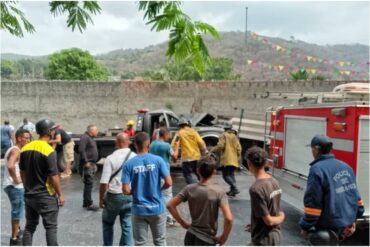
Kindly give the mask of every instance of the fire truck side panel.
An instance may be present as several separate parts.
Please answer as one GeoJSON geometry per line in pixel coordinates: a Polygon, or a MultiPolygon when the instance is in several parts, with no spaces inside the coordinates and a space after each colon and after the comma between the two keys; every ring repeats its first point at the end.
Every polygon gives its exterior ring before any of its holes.
{"type": "Polygon", "coordinates": [[[369,199],[369,190],[370,186],[369,179],[369,165],[370,167],[369,158],[369,116],[363,115],[359,117],[359,130],[358,139],[359,139],[357,147],[358,147],[358,151],[356,152],[358,156],[357,161],[357,173],[356,177],[357,181],[357,185],[365,207],[365,215],[369,215],[370,210],[369,199]]]}
{"type": "Polygon", "coordinates": [[[291,115],[285,115],[285,132],[284,130],[285,136],[284,141],[285,145],[284,150],[284,168],[302,175],[308,176],[309,169],[308,165],[312,160],[312,154],[309,145],[311,138],[316,134],[325,134],[327,129],[326,122],[326,118],[318,117],[295,116],[291,115]]]}
{"type": "Polygon", "coordinates": [[[307,176],[309,169],[308,164],[314,159],[310,156],[311,148],[305,146],[315,134],[325,134],[329,136],[333,142],[333,153],[337,159],[341,160],[351,166],[357,177],[358,186],[367,210],[367,216],[369,211],[369,123],[369,105],[351,105],[339,103],[330,106],[324,105],[288,107],[280,109],[276,115],[272,113],[271,120],[271,135],[277,137],[270,142],[270,152],[271,158],[277,155],[277,163],[273,170],[274,176],[276,176],[284,191],[285,196],[292,204],[302,211],[303,205],[303,197],[306,185],[307,176]],[[319,124],[313,121],[309,119],[324,119],[326,126],[324,130],[320,129],[319,124]],[[293,120],[294,118],[303,120],[306,119],[306,121],[293,120]]]}
{"type": "MultiPolygon", "coordinates": [[[[297,116],[318,118],[325,118],[327,122],[326,126],[326,134],[332,139],[334,146],[333,152],[336,156],[338,158],[344,161],[350,165],[356,174],[357,150],[357,139],[358,134],[356,126],[358,122],[358,114],[361,113],[368,115],[368,108],[352,106],[350,107],[323,107],[296,109],[285,109],[281,110],[276,120],[278,120],[278,125],[276,128],[277,136],[284,136],[282,138],[275,140],[275,150],[271,150],[271,154],[281,153],[280,149],[284,151],[286,143],[284,142],[286,123],[285,119],[289,116],[297,116]],[[346,116],[342,117],[335,116],[331,111],[336,108],[344,108],[346,116]],[[335,124],[344,126],[343,130],[335,130],[335,124]]],[[[285,168],[286,158],[284,154],[282,158],[279,155],[277,167],[280,168],[285,168]]],[[[309,127],[306,126],[301,128],[302,133],[308,130],[309,127]]],[[[309,143],[312,137],[305,142],[309,143]]],[[[289,150],[286,150],[282,153],[289,152],[289,150]]],[[[274,130],[273,125],[270,129],[274,130]]],[[[272,140],[272,144],[274,144],[272,140]]]]}

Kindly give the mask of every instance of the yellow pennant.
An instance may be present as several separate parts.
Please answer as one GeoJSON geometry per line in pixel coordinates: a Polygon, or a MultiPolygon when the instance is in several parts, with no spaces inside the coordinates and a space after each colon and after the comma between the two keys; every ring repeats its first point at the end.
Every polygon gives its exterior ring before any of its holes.
{"type": "Polygon", "coordinates": [[[249,65],[254,61],[251,60],[247,60],[248,65],[249,65]]]}

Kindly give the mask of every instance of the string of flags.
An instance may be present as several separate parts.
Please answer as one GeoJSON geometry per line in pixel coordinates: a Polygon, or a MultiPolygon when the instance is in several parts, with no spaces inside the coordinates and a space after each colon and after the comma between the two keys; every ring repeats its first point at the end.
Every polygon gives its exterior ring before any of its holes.
{"type": "Polygon", "coordinates": [[[354,75],[363,75],[367,76],[368,72],[364,69],[360,71],[352,70],[342,70],[336,69],[322,70],[321,68],[303,67],[299,68],[293,67],[288,64],[277,64],[265,63],[258,61],[254,59],[248,59],[246,64],[255,67],[259,67],[265,69],[272,70],[278,72],[286,72],[284,73],[292,72],[296,72],[300,70],[302,72],[306,71],[308,74],[319,75],[325,75],[323,74],[330,75],[349,75],[347,76],[354,75]]]}
{"type": "MultiPolygon", "coordinates": [[[[322,64],[327,65],[337,65],[341,67],[354,67],[359,65],[363,65],[370,66],[370,61],[363,63],[355,63],[351,61],[341,60],[337,60],[322,58],[316,56],[304,54],[297,52],[292,51],[292,49],[284,47],[270,41],[254,32],[252,32],[251,35],[254,40],[260,41],[264,44],[269,46],[280,54],[284,54],[290,56],[290,57],[299,59],[306,62],[322,64]]],[[[348,71],[350,70],[345,70],[348,71]]]]}

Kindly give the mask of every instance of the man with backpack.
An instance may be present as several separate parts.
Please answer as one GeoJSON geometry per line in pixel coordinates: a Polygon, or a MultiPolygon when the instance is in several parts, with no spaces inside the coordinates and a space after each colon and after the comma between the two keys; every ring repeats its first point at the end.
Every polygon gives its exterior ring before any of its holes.
{"type": "Polygon", "coordinates": [[[122,168],[127,160],[136,156],[136,154],[129,149],[130,139],[126,133],[119,133],[116,137],[116,145],[118,149],[106,158],[100,182],[100,200],[99,204],[100,208],[103,208],[102,220],[103,226],[103,242],[104,246],[113,246],[114,225],[117,215],[120,219],[121,229],[121,236],[119,244],[121,246],[127,246],[132,245],[131,215],[132,197],[127,195],[123,195],[122,190],[122,185],[121,181],[122,175],[122,168]]]}

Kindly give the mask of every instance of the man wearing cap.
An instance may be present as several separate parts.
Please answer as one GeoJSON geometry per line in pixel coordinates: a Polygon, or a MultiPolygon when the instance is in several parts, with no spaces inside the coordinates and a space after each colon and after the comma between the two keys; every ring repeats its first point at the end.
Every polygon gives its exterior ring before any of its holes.
{"type": "Polygon", "coordinates": [[[173,157],[177,160],[179,147],[181,149],[182,171],[187,184],[191,184],[194,183],[193,179],[191,174],[194,173],[197,177],[199,181],[199,176],[196,170],[198,160],[200,160],[202,154],[207,153],[206,144],[200,136],[198,132],[189,126],[189,122],[184,118],[179,120],[179,126],[180,130],[176,134],[172,141],[171,145],[175,153],[173,157]]]}
{"type": "Polygon", "coordinates": [[[230,191],[225,194],[230,196],[234,196],[240,192],[237,187],[234,173],[236,168],[237,169],[239,165],[239,161],[241,157],[241,146],[239,141],[230,123],[227,123],[224,127],[225,131],[220,137],[218,142],[216,146],[212,148],[210,152],[214,152],[221,153],[220,160],[221,165],[223,166],[222,173],[224,181],[230,186],[230,191]]]}
{"type": "Polygon", "coordinates": [[[133,120],[129,120],[127,123],[127,128],[122,132],[126,133],[129,137],[134,137],[136,133],[133,127],[135,123],[133,120]]]}
{"type": "Polygon", "coordinates": [[[31,247],[33,235],[39,222],[40,215],[46,232],[46,239],[47,245],[58,246],[57,235],[57,224],[59,207],[64,205],[64,198],[61,189],[57,164],[56,152],[48,143],[51,137],[51,132],[55,127],[55,123],[47,119],[43,119],[36,123],[36,131],[39,135],[39,139],[26,144],[21,150],[19,165],[21,177],[23,182],[25,191],[24,196],[25,201],[26,223],[23,239],[23,245],[31,247]]]}
{"type": "MultiPolygon", "coordinates": [[[[310,163],[310,168],[304,200],[304,215],[299,222],[304,237],[315,238],[320,238],[322,230],[329,230],[338,236],[338,240],[342,240],[352,235],[355,230],[355,222],[357,218],[361,217],[364,212],[364,206],[358,191],[354,174],[350,166],[343,162],[334,158],[334,156],[331,152],[333,145],[329,138],[323,135],[315,135],[310,144],[314,161],[310,163]],[[320,230],[320,234],[314,234],[320,230]]],[[[319,245],[333,244],[323,241],[319,245]]],[[[313,240],[317,243],[317,239],[313,239],[313,240]]]]}

